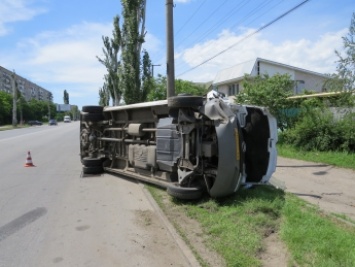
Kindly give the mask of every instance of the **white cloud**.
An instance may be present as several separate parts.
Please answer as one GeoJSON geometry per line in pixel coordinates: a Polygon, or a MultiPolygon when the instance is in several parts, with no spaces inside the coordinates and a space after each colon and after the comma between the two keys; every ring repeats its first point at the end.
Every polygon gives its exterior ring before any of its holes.
{"type": "Polygon", "coordinates": [[[1,0],[0,5],[0,36],[6,35],[9,30],[6,24],[14,22],[30,20],[37,15],[46,12],[46,9],[39,7],[30,7],[29,5],[31,1],[25,0],[1,0]]]}
{"type": "Polygon", "coordinates": [[[149,33],[147,33],[145,37],[145,41],[143,44],[143,48],[147,50],[150,54],[154,53],[161,52],[162,43],[158,38],[153,35],[149,33]]]}
{"type": "Polygon", "coordinates": [[[27,70],[31,68],[30,76],[37,81],[44,82],[90,83],[101,82],[104,70],[96,58],[96,56],[101,56],[103,44],[101,39],[104,34],[110,36],[111,32],[111,24],[106,25],[85,22],[60,32],[45,32],[38,35],[31,39],[27,39],[18,45],[18,51],[26,57],[21,59],[27,70]]]}
{"type": "Polygon", "coordinates": [[[301,39],[297,41],[286,41],[276,44],[266,38],[260,33],[246,39],[245,38],[253,32],[252,28],[239,35],[227,30],[221,32],[218,38],[202,43],[193,46],[177,53],[176,58],[176,74],[182,73],[232,46],[232,48],[201,66],[192,71],[182,75],[179,78],[195,81],[206,81],[213,80],[217,72],[222,69],[230,67],[239,63],[254,59],[259,57],[321,73],[334,73],[335,69],[337,57],[333,50],[342,50],[342,37],[347,33],[347,28],[336,32],[327,33],[319,37],[315,42],[305,39],[301,39]]]}
{"type": "MultiPolygon", "coordinates": [[[[102,49],[103,47],[102,36],[107,36],[112,37],[112,23],[102,24],[85,22],[60,31],[49,31],[40,33],[32,38],[23,40],[16,45],[16,50],[6,55],[0,51],[0,57],[5,65],[15,69],[18,74],[38,84],[51,91],[54,97],[54,101],[61,102],[63,97],[63,90],[66,89],[70,95],[71,103],[79,105],[98,104],[98,90],[103,84],[103,78],[106,73],[105,67],[97,60],[96,56],[103,57],[102,49]]],[[[161,45],[158,39],[151,34],[147,34],[146,39],[145,48],[149,51],[158,51],[158,47],[161,45]]]]}
{"type": "Polygon", "coordinates": [[[53,31],[43,32],[29,39],[25,39],[15,45],[14,50],[6,52],[0,50],[0,57],[2,60],[2,66],[13,69],[20,75],[52,92],[54,97],[54,101],[58,103],[62,102],[64,89],[68,90],[70,97],[70,103],[81,106],[87,104],[98,104],[98,91],[103,83],[103,78],[106,71],[103,65],[98,62],[96,56],[102,56],[102,46],[103,48],[102,36],[112,36],[112,23],[102,24],[84,22],[61,31],[53,31]]]}

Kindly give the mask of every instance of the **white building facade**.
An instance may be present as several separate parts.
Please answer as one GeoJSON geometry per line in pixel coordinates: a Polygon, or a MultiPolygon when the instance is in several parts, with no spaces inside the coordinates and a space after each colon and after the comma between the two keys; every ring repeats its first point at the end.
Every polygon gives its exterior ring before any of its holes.
{"type": "Polygon", "coordinates": [[[301,93],[305,89],[316,92],[322,92],[325,90],[324,85],[325,81],[329,78],[326,75],[311,71],[272,61],[260,58],[257,58],[256,60],[244,62],[227,69],[222,70],[218,72],[212,84],[214,89],[219,92],[223,93],[227,96],[233,96],[239,94],[243,89],[242,85],[243,79],[246,74],[254,77],[260,75],[274,76],[276,74],[288,74],[295,83],[294,94],[296,95],[301,93]]]}
{"type": "MultiPolygon", "coordinates": [[[[32,99],[42,100],[44,101],[49,100],[51,93],[51,92],[24,78],[17,74],[16,73],[16,77],[17,87],[23,97],[28,101],[32,99]]],[[[13,93],[12,84],[11,84],[13,72],[4,68],[0,66],[0,91],[2,91],[11,94],[13,93]]]]}

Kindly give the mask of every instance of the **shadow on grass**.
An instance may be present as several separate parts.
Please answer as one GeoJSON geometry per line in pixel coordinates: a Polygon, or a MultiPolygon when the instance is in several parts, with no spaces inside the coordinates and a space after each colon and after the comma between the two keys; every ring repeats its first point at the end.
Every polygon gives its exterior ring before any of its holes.
{"type": "Polygon", "coordinates": [[[233,194],[229,196],[221,198],[212,198],[206,193],[201,199],[195,200],[181,200],[176,198],[172,198],[172,202],[177,205],[194,205],[203,206],[213,203],[219,207],[229,207],[242,205],[243,203],[252,200],[250,199],[263,200],[268,202],[272,202],[276,199],[281,199],[283,203],[285,200],[285,192],[270,185],[259,185],[246,189],[242,188],[233,194]]]}

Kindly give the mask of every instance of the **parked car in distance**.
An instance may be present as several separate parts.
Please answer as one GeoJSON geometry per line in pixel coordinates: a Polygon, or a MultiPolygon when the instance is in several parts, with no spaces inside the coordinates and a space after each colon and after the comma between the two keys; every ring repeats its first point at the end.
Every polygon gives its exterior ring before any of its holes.
{"type": "Polygon", "coordinates": [[[70,116],[66,115],[68,116],[64,116],[64,122],[66,123],[70,123],[71,121],[71,120],[70,116]]]}
{"type": "Polygon", "coordinates": [[[38,126],[42,125],[42,122],[37,120],[32,120],[28,121],[28,124],[31,126],[36,125],[40,125],[38,126]]]}
{"type": "Polygon", "coordinates": [[[48,124],[51,126],[52,125],[57,125],[57,121],[54,119],[50,119],[48,124]]]}

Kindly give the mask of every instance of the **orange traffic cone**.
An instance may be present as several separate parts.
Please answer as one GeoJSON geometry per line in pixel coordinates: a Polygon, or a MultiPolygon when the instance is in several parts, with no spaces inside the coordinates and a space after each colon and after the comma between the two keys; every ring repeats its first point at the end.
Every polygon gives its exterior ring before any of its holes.
{"type": "Polygon", "coordinates": [[[35,165],[33,164],[30,152],[29,150],[28,153],[25,165],[23,166],[28,167],[35,167],[35,165]]]}

